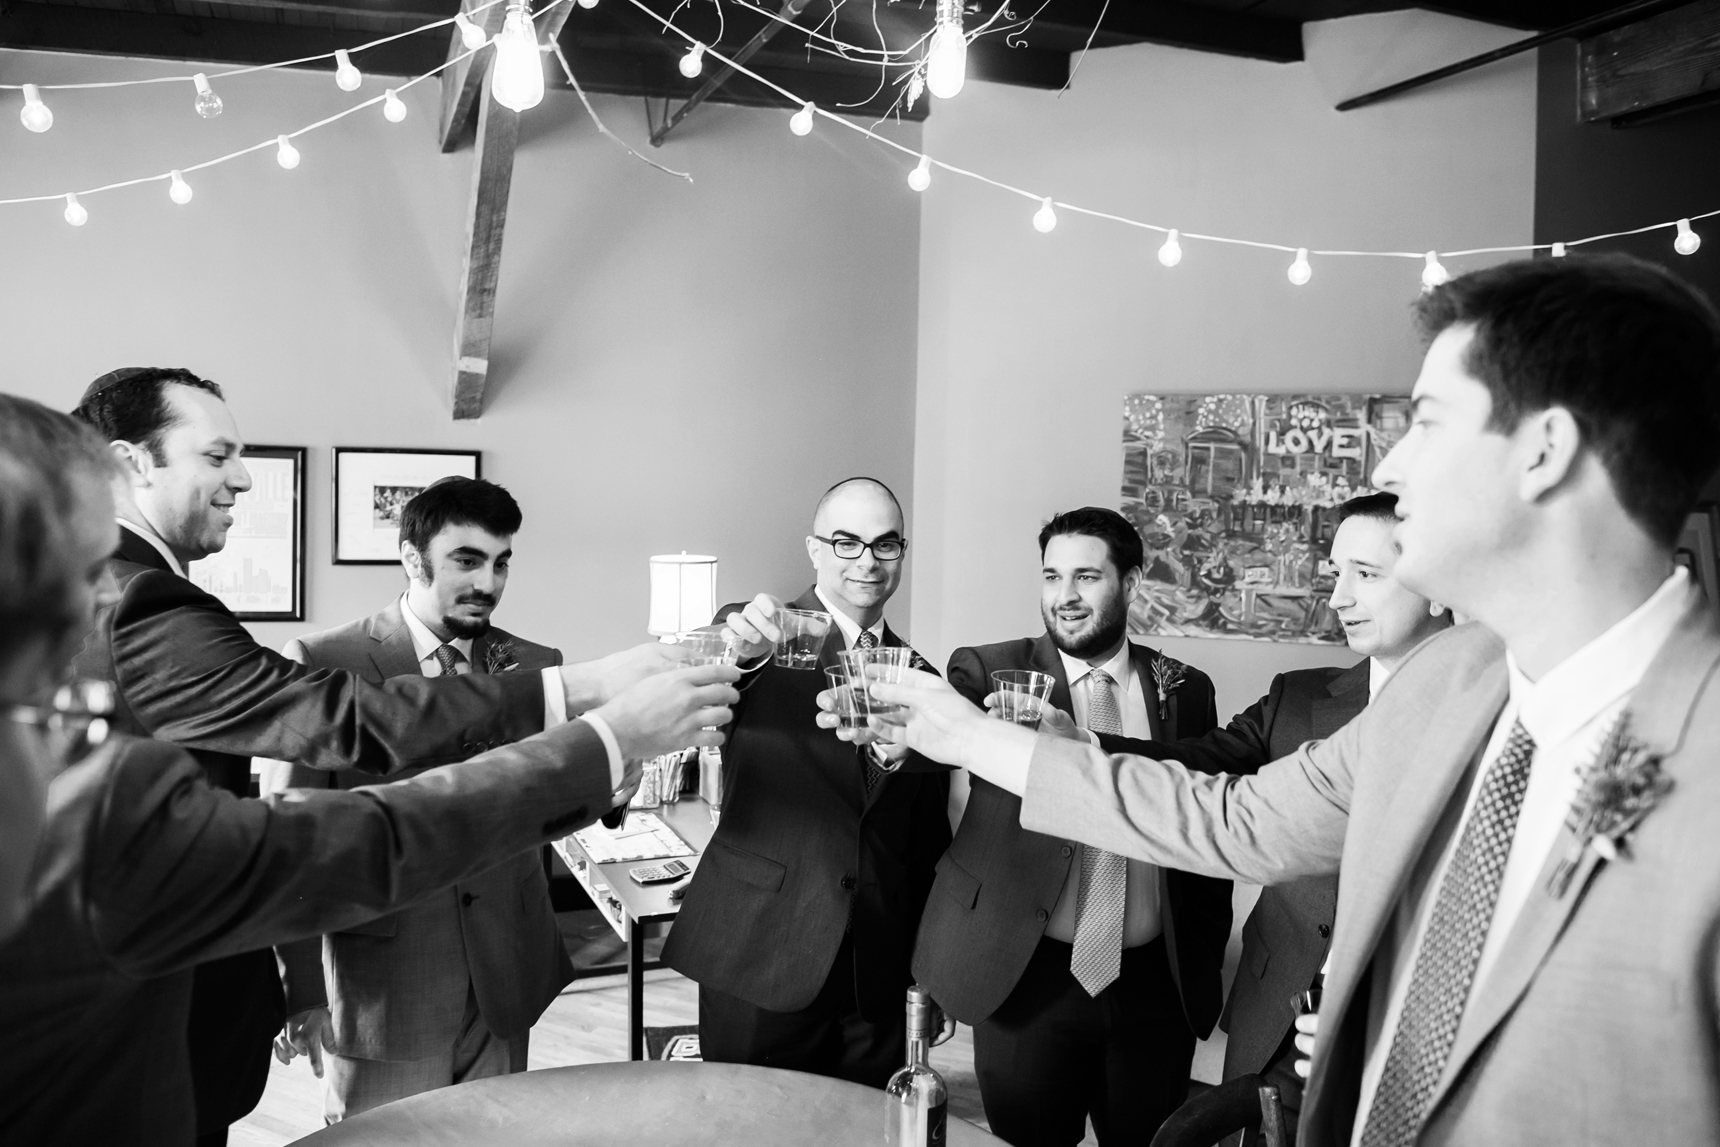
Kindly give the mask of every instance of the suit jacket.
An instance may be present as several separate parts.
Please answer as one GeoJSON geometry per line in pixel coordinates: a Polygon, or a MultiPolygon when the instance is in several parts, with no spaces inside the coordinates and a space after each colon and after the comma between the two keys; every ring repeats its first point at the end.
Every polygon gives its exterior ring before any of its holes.
{"type": "MultiPolygon", "coordinates": [[[[834,624],[823,647],[817,671],[784,669],[769,663],[746,678],[723,753],[725,799],[721,819],[695,873],[663,951],[664,962],[699,983],[770,1010],[795,1011],[809,1007],[828,978],[851,920],[856,996],[863,1016],[873,1022],[893,1020],[904,1005],[915,933],[938,859],[949,842],[947,770],[911,753],[898,770],[883,777],[867,800],[862,769],[869,750],[838,740],[834,732],[816,727],[816,695],[827,686],[823,668],[836,665],[845,640],[834,624]]],[[[824,609],[810,589],[792,607],[824,609]]],[[[886,644],[904,644],[886,628],[886,644]]]]}
{"type": "MultiPolygon", "coordinates": [[[[1720,953],[1720,767],[1719,619],[1694,597],[1683,621],[1661,650],[1626,707],[1633,737],[1658,755],[1674,786],[1630,838],[1629,856],[1609,863],[1589,849],[1561,896],[1546,881],[1574,838],[1566,828],[1486,979],[1477,986],[1434,1094],[1420,1143],[1541,1145],[1720,1142],[1720,953]]],[[[1346,1147],[1355,1124],[1375,977],[1385,984],[1407,942],[1402,921],[1432,894],[1428,861],[1449,843],[1477,764],[1508,694],[1504,647],[1489,631],[1471,624],[1433,638],[1405,660],[1370,707],[1333,736],[1245,778],[1206,777],[1169,763],[1107,757],[1088,747],[1042,739],[1036,748],[1023,807],[1023,822],[1041,831],[1066,831],[1116,851],[1267,883],[1342,870],[1335,941],[1299,1139],[1310,1147],[1346,1147]]]]}
{"type": "Polygon", "coordinates": [[[606,749],[588,722],[575,721],[531,739],[394,785],[351,791],[294,792],[263,800],[241,800],[208,785],[195,761],[174,745],[117,737],[51,781],[48,828],[33,877],[32,916],[0,951],[0,1073],[0,1142],[33,1145],[190,1145],[196,1126],[185,1036],[193,966],[323,932],[339,930],[504,861],[526,846],[552,839],[592,820],[609,806],[611,783],[606,749]]]}
{"type": "MultiPolygon", "coordinates": [[[[333,934],[281,948],[289,1015],[315,1006],[330,1006],[335,1053],[364,1059],[411,1060],[426,1058],[450,1047],[460,1034],[470,985],[488,1029],[503,1039],[526,1033],[572,977],[572,968],[559,933],[539,852],[533,849],[405,909],[333,934]]],[[[312,669],[345,668],[376,684],[398,676],[423,675],[399,598],[373,616],[287,643],[285,654],[312,669]]],[[[562,662],[561,652],[493,629],[472,643],[473,672],[486,672],[498,659],[509,667],[498,671],[531,675],[562,662]]],[[[358,788],[379,783],[376,777],[354,770],[324,771],[289,765],[276,768],[269,787],[358,788]]]]}
{"type": "MultiPolygon", "coordinates": [[[[542,685],[534,676],[464,676],[451,681],[407,677],[379,686],[343,671],[308,669],[259,645],[220,601],[173,572],[156,548],[124,528],[112,567],[121,592],[117,603],[101,611],[74,669],[79,676],[114,682],[116,731],[164,740],[190,749],[212,783],[242,797],[249,792],[250,756],[267,756],[327,768],[354,767],[380,774],[408,767],[450,763],[543,729],[542,685]]],[[[286,1012],[273,953],[261,950],[235,955],[200,971],[191,1013],[191,1049],[202,1131],[223,1128],[253,1109],[267,1081],[270,1043],[286,1012]]]]}
{"type": "MultiPolygon", "coordinates": [[[[966,810],[951,846],[938,865],[936,882],[922,921],[913,964],[914,975],[948,1013],[968,1024],[983,1023],[1012,992],[1041,938],[1065,885],[1075,852],[1073,841],[1024,830],[1020,823],[1020,798],[975,776],[966,810]]],[[[1222,962],[1231,927],[1230,882],[1161,869],[1158,875],[1159,902],[1170,965],[1190,1027],[1201,1037],[1209,1033],[1220,1011],[1222,962]]],[[[1049,635],[954,651],[947,679],[978,705],[991,690],[992,671],[1029,668],[1055,676],[1051,703],[1073,713],[1067,674],[1049,635]]],[[[1215,724],[1214,687],[1205,675],[1191,668],[1167,698],[1163,718],[1152,695],[1153,665],[1162,655],[1146,646],[1131,642],[1131,661],[1147,695],[1151,727],[1167,738],[1202,735],[1215,724]]]]}
{"type": "MultiPolygon", "coordinates": [[[[1265,1070],[1293,1026],[1292,995],[1307,988],[1325,961],[1335,916],[1339,880],[1334,876],[1315,876],[1265,887],[1243,927],[1241,960],[1220,1024],[1228,1034],[1224,1067],[1225,1079],[1265,1070]]],[[[1203,773],[1246,775],[1292,753],[1306,741],[1329,737],[1368,705],[1369,662],[1365,660],[1345,670],[1333,667],[1301,670],[1275,676],[1266,696],[1233,718],[1227,727],[1194,739],[1169,742],[1106,742],[1107,750],[1181,762],[1203,773]]]]}

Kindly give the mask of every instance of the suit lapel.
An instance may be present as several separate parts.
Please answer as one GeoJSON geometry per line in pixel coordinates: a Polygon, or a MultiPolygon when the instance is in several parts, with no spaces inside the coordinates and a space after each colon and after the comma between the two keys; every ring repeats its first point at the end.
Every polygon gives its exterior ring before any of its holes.
{"type": "Polygon", "coordinates": [[[160,552],[147,540],[130,527],[123,524],[120,528],[120,541],[114,555],[116,559],[163,572],[175,572],[160,552]]]}
{"type": "Polygon", "coordinates": [[[370,654],[372,661],[384,681],[393,677],[419,674],[422,672],[410,631],[405,623],[401,599],[396,598],[390,605],[371,617],[368,629],[369,635],[376,644],[370,654]]]}
{"type": "Polygon", "coordinates": [[[1334,677],[1327,686],[1328,696],[1315,698],[1310,705],[1310,718],[1314,737],[1325,737],[1341,728],[1365,709],[1369,701],[1370,661],[1365,659],[1357,665],[1334,677]]]}
{"type": "MultiPolygon", "coordinates": [[[[1555,868],[1575,842],[1575,834],[1566,826],[1549,854],[1530,894],[1473,1002],[1464,1015],[1449,1059],[1429,1106],[1437,1105],[1481,1046],[1517,1005],[1575,912],[1602,863],[1594,851],[1587,851],[1562,896],[1555,898],[1548,889],[1555,868]]],[[[1714,613],[1697,601],[1678,625],[1634,692],[1627,710],[1632,734],[1664,757],[1676,752],[1696,697],[1720,664],[1720,634],[1714,613]]],[[[1667,799],[1677,799],[1676,786],[1667,799]]]]}
{"type": "Polygon", "coordinates": [[[1160,655],[1149,647],[1130,642],[1131,661],[1148,715],[1152,739],[1162,741],[1176,739],[1176,693],[1174,688],[1166,700],[1166,712],[1161,716],[1156,680],[1154,674],[1155,659],[1160,655]]]}
{"type": "Polygon", "coordinates": [[[1055,679],[1050,698],[1051,703],[1073,719],[1074,715],[1070,685],[1062,658],[1050,636],[1046,633],[1035,642],[1030,660],[1033,670],[1049,674],[1055,679]]]}

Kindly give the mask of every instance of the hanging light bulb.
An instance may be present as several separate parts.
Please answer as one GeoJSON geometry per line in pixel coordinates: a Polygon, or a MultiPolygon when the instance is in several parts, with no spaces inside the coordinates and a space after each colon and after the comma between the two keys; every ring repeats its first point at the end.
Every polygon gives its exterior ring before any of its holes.
{"type": "Polygon", "coordinates": [[[205,75],[199,72],[192,77],[196,91],[194,107],[199,116],[206,119],[211,119],[221,114],[223,107],[223,101],[212,89],[205,75]]]}
{"type": "Polygon", "coordinates": [[[685,77],[691,79],[697,77],[702,71],[705,48],[701,43],[695,42],[679,62],[679,71],[685,77]]]}
{"type": "Polygon", "coordinates": [[[1164,267],[1173,267],[1180,263],[1183,253],[1178,240],[1179,230],[1174,228],[1169,230],[1166,240],[1157,253],[1158,260],[1164,267]]]}
{"type": "Polygon", "coordinates": [[[282,169],[291,170],[299,165],[302,155],[285,134],[277,136],[278,149],[277,154],[277,162],[282,169]]]}
{"type": "Polygon", "coordinates": [[[494,39],[495,55],[492,76],[492,94],[498,103],[517,112],[522,112],[538,105],[544,97],[543,70],[534,27],[523,0],[511,0],[502,29],[494,39]]]}
{"type": "Polygon", "coordinates": [[[353,64],[347,49],[337,49],[335,53],[336,66],[335,77],[336,84],[341,90],[349,92],[356,91],[362,84],[362,74],[353,64]]]}
{"type": "Polygon", "coordinates": [[[391,88],[386,90],[383,111],[384,116],[389,122],[396,123],[402,122],[406,118],[408,111],[407,106],[398,96],[395,90],[391,88]]]}
{"type": "Polygon", "coordinates": [[[962,26],[961,0],[939,0],[935,28],[926,53],[926,85],[934,96],[944,99],[955,97],[964,87],[967,42],[962,26]]]}
{"type": "Polygon", "coordinates": [[[454,23],[466,51],[475,51],[483,47],[487,42],[487,34],[463,12],[461,10],[454,18],[454,23]]]}
{"type": "Polygon", "coordinates": [[[1287,272],[1287,276],[1292,285],[1301,286],[1307,284],[1311,277],[1311,267],[1308,260],[1308,251],[1304,248],[1298,248],[1293,262],[1287,272]]]}
{"type": "Polygon", "coordinates": [[[589,10],[594,8],[598,5],[598,0],[578,0],[579,7],[589,10]]]}
{"type": "Polygon", "coordinates": [[[917,192],[923,192],[928,188],[931,181],[931,160],[929,155],[923,155],[918,164],[908,175],[907,179],[909,187],[917,192]]]}
{"type": "Polygon", "coordinates": [[[1677,223],[1677,234],[1673,244],[1676,252],[1686,256],[1695,254],[1701,245],[1701,237],[1692,229],[1688,219],[1680,219],[1677,223]]]}
{"type": "Polygon", "coordinates": [[[1428,251],[1425,256],[1425,265],[1421,275],[1421,280],[1424,288],[1431,289],[1445,283],[1450,279],[1450,275],[1446,268],[1441,264],[1436,251],[1428,251]]]}
{"type": "Polygon", "coordinates": [[[173,169],[171,173],[171,181],[169,195],[173,202],[180,205],[188,204],[193,199],[193,190],[178,169],[173,169]]]}
{"type": "Polygon", "coordinates": [[[25,103],[20,112],[20,120],[27,129],[35,133],[46,132],[53,124],[53,114],[41,98],[38,86],[33,84],[23,84],[22,91],[25,103]]]}
{"type": "Polygon", "coordinates": [[[1057,224],[1057,218],[1052,203],[1051,197],[1043,197],[1039,210],[1033,215],[1033,224],[1036,230],[1042,233],[1048,233],[1054,229],[1057,224]]]}
{"type": "Polygon", "coordinates": [[[1566,244],[1562,242],[1553,242],[1550,255],[1554,258],[1562,258],[1567,255],[1566,244]]]}
{"type": "Polygon", "coordinates": [[[81,204],[76,193],[69,193],[65,196],[66,206],[63,214],[67,223],[75,227],[82,227],[88,220],[88,211],[81,204]]]}
{"type": "Polygon", "coordinates": [[[790,129],[797,136],[805,137],[812,131],[814,123],[815,106],[813,102],[808,101],[803,104],[800,110],[793,114],[789,122],[790,129]]]}

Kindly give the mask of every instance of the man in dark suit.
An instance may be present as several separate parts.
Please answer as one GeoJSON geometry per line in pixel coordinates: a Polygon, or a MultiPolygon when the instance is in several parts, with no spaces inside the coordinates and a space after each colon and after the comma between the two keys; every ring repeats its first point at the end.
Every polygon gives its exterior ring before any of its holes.
{"type": "Polygon", "coordinates": [[[701,1048],[706,1061],[749,1063],[819,1073],[881,1087],[906,1056],[902,1016],[915,932],[937,860],[949,841],[947,772],[903,751],[854,746],[817,727],[817,697],[844,647],[905,644],[884,622],[884,607],[899,584],[906,544],[901,508],[886,486],[872,479],[852,479],[833,486],[819,503],[807,547],[818,581],[791,606],[830,613],[834,620],[814,672],[784,668],[769,663],[781,601],[766,595],[720,614],[742,644],[742,698],[723,763],[725,794],[722,815],[663,951],[663,961],[699,983],[701,1048]]]}
{"type": "MultiPolygon", "coordinates": [[[[957,834],[942,862],[921,926],[912,970],[948,1014],[974,1026],[975,1069],[991,1130],[1018,1147],[1072,1147],[1083,1139],[1089,1114],[1102,1144],[1146,1143],[1186,1096],[1195,1040],[1211,1031],[1222,1001],[1220,973],[1231,920],[1229,882],[1157,868],[1020,828],[1020,799],[976,777],[957,834]]],[[[955,651],[949,664],[948,681],[977,704],[993,691],[992,672],[1033,669],[1055,678],[1051,703],[1097,734],[1171,738],[1202,735],[1216,723],[1213,685],[1205,675],[1127,637],[1127,607],[1142,577],[1143,545],[1134,527],[1116,511],[1087,507],[1055,516],[1041,531],[1044,636],[955,651]]]]}
{"type": "MultiPolygon", "coordinates": [[[[79,675],[115,683],[118,730],[167,740],[192,750],[212,783],[242,797],[249,792],[250,756],[264,756],[324,768],[355,768],[379,774],[454,762],[542,730],[554,721],[595,706],[626,684],[666,665],[670,655],[654,644],[597,662],[534,674],[458,676],[449,680],[401,677],[379,685],[342,670],[310,670],[258,645],[226,607],[185,579],[185,565],[223,548],[235,498],[252,485],[242,461],[243,439],[217,385],[181,369],[125,368],[92,383],[74,414],[109,442],[122,472],[114,490],[121,540],[112,565],[121,595],[100,617],[78,664],[79,675]]],[[[191,1043],[202,1137],[212,1144],[224,1143],[226,1127],[253,1108],[267,1080],[270,1042],[286,1016],[273,954],[259,949],[200,968],[191,1014],[191,1043]]]]}
{"type": "MultiPolygon", "coordinates": [[[[1275,677],[1267,695],[1233,718],[1227,727],[1193,739],[1144,742],[1115,741],[1104,744],[1107,751],[1178,760],[1199,771],[1214,774],[1250,774],[1311,740],[1328,738],[1361,712],[1397,665],[1423,641],[1450,626],[1449,611],[1396,581],[1395,495],[1381,492],[1352,499],[1338,508],[1339,522],[1330,553],[1338,574],[1329,604],[1343,625],[1350,649],[1366,658],[1348,669],[1329,667],[1293,671],[1275,677]]],[[[1315,982],[1329,950],[1338,892],[1338,876],[1315,876],[1264,888],[1242,931],[1243,946],[1239,966],[1220,1024],[1228,1034],[1223,1078],[1255,1073],[1278,1087],[1287,1131],[1294,1141],[1303,1083],[1295,1068],[1292,998],[1315,982]]]]}
{"type": "MultiPolygon", "coordinates": [[[[573,974],[558,930],[540,855],[530,850],[397,913],[281,949],[290,1016],[276,1053],[289,1063],[295,1051],[308,1054],[318,1075],[323,1074],[322,1051],[330,1051],[324,1113],[329,1122],[434,1088],[526,1069],[530,1029],[573,974]]],[[[377,684],[396,676],[477,673],[532,673],[561,664],[561,652],[507,633],[490,623],[507,585],[522,512],[506,489],[480,479],[442,478],[406,503],[400,515],[401,554],[408,581],[406,592],[371,617],[287,643],[284,654],[311,668],[345,668],[377,684]]],[[[330,772],[274,761],[264,769],[264,792],[303,787],[348,789],[376,785],[379,778],[354,770],[330,772]]]]}

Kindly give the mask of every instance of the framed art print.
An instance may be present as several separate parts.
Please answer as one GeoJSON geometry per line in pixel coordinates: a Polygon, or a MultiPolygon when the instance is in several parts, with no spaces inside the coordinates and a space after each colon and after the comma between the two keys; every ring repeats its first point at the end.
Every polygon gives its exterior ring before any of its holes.
{"type": "Polygon", "coordinates": [[[306,451],[304,447],[250,446],[242,458],[254,485],[236,498],[226,544],[220,552],[190,564],[187,573],[193,583],[221,600],[241,621],[304,621],[304,510],[303,489],[306,451]]]}
{"type": "Polygon", "coordinates": [[[399,513],[410,499],[438,479],[451,476],[480,477],[480,452],[473,451],[335,447],[333,452],[334,528],[334,564],[393,564],[399,561],[399,513]]]}

